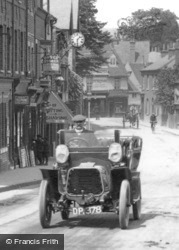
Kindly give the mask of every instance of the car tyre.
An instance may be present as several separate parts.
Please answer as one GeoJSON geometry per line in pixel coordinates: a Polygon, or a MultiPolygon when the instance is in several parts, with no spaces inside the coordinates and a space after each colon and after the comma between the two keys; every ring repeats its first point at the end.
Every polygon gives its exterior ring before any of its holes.
{"type": "Polygon", "coordinates": [[[130,185],[128,180],[123,180],[121,184],[119,200],[119,224],[121,229],[127,229],[129,222],[129,215],[130,197],[130,185]]]}
{"type": "Polygon", "coordinates": [[[141,217],[141,184],[139,179],[139,200],[134,203],[133,206],[133,216],[134,220],[139,220],[141,217]]]}
{"type": "Polygon", "coordinates": [[[39,213],[41,226],[44,228],[48,228],[50,225],[51,220],[52,212],[50,201],[50,189],[49,182],[46,180],[42,180],[40,187],[40,193],[39,191],[40,196],[39,205],[39,213]]]}

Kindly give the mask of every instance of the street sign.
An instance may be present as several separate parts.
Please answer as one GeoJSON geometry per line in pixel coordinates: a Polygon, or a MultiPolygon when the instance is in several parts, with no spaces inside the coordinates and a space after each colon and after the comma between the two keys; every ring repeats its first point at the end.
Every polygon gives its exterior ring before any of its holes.
{"type": "Polygon", "coordinates": [[[29,103],[29,97],[27,96],[16,96],[15,94],[15,104],[18,105],[28,105],[29,103]]]}
{"type": "Polygon", "coordinates": [[[48,108],[44,109],[46,110],[46,123],[67,123],[72,121],[72,116],[65,105],[60,99],[57,95],[52,92],[51,93],[48,100],[49,103],[48,108]]]}

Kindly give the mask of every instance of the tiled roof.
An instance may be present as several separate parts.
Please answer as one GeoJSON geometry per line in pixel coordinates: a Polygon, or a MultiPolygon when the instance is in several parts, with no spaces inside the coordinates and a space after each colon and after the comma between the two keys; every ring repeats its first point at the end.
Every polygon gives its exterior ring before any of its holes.
{"type": "Polygon", "coordinates": [[[78,28],[78,16],[79,4],[79,0],[51,0],[51,7],[50,12],[57,18],[57,22],[56,26],[61,29],[64,30],[68,30],[71,28],[73,28],[73,30],[77,30],[78,28]],[[73,24],[73,27],[69,27],[71,26],[71,20],[73,24]]]}
{"type": "MultiPolygon", "coordinates": [[[[143,63],[148,61],[148,55],[150,51],[150,42],[148,41],[136,41],[135,44],[135,63],[143,63]]],[[[115,44],[114,47],[117,53],[121,59],[122,63],[125,64],[128,62],[130,62],[130,41],[120,41],[119,44],[115,44]]]]}
{"type": "Polygon", "coordinates": [[[117,67],[119,66],[114,67],[110,67],[109,65],[108,73],[109,71],[109,76],[116,77],[127,76],[127,73],[124,67],[125,66],[121,67],[117,67]]]}
{"type": "Polygon", "coordinates": [[[172,65],[175,61],[175,56],[170,57],[167,55],[163,57],[158,60],[152,64],[148,66],[141,70],[141,72],[149,71],[153,71],[158,70],[172,63],[172,65]]]}
{"type": "Polygon", "coordinates": [[[139,83],[142,83],[142,78],[141,71],[144,67],[144,65],[142,64],[130,64],[131,68],[135,75],[139,83]]]}
{"type": "Polygon", "coordinates": [[[135,92],[139,92],[138,88],[134,85],[132,81],[129,79],[128,84],[129,82],[129,90],[128,88],[129,92],[131,90],[135,92]]]}

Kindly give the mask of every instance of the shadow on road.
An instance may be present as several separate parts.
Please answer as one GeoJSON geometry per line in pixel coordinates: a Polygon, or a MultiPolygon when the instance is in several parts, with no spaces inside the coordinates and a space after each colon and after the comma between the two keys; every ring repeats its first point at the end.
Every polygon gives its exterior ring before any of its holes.
{"type": "MultiPolygon", "coordinates": [[[[118,228],[119,228],[119,222],[118,217],[116,214],[112,214],[104,213],[106,214],[98,215],[91,215],[73,217],[66,221],[62,221],[55,224],[51,225],[51,228],[62,227],[66,227],[70,229],[81,227],[92,228],[107,228],[111,230],[118,228]]],[[[146,222],[155,218],[159,214],[149,213],[147,214],[142,214],[140,220],[133,220],[131,217],[129,224],[128,230],[132,230],[143,227],[146,227],[145,222],[146,222]]]]}

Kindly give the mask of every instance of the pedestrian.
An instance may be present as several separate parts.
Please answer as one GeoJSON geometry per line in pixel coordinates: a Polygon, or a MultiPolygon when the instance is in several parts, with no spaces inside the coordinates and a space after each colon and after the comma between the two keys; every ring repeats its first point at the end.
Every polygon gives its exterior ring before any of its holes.
{"type": "Polygon", "coordinates": [[[94,111],[93,111],[97,121],[98,120],[100,119],[99,112],[99,108],[97,104],[94,106],[94,111]]]}
{"type": "Polygon", "coordinates": [[[37,135],[36,146],[37,144],[37,158],[39,162],[40,165],[44,164],[43,163],[43,140],[41,135],[37,135]]]}
{"type": "Polygon", "coordinates": [[[31,148],[34,153],[35,163],[37,166],[38,164],[37,151],[37,143],[35,137],[32,141],[32,143],[31,148]]]}
{"type": "Polygon", "coordinates": [[[44,165],[48,165],[49,151],[49,144],[47,139],[46,136],[43,140],[43,157],[42,155],[43,159],[43,163],[44,165]]]}

